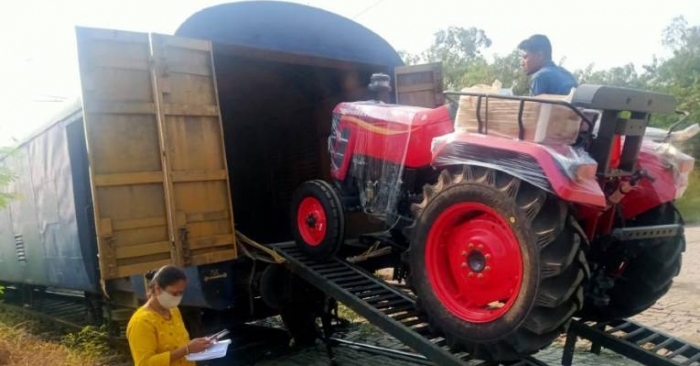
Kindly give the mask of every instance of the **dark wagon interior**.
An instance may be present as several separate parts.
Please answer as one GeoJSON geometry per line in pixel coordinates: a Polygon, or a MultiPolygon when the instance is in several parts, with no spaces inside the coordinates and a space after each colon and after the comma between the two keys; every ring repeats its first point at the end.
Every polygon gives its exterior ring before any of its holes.
{"type": "Polygon", "coordinates": [[[392,73],[394,67],[403,64],[393,48],[380,37],[356,23],[329,12],[301,5],[281,2],[241,2],[212,7],[195,14],[178,28],[177,36],[212,40],[214,47],[214,60],[223,124],[236,228],[256,240],[266,242],[290,240],[289,213],[292,193],[304,180],[328,177],[329,165],[326,143],[331,125],[331,110],[341,101],[364,99],[371,74],[378,72],[392,73]]]}

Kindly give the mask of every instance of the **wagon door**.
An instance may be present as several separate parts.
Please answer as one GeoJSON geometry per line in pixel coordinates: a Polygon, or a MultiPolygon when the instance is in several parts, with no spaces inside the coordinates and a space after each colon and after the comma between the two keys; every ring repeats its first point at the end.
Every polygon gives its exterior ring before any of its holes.
{"type": "Polygon", "coordinates": [[[396,99],[399,104],[430,108],[434,108],[444,104],[445,100],[443,92],[443,80],[441,63],[431,63],[429,64],[403,66],[395,68],[394,77],[395,83],[396,99]]]}
{"type": "Polygon", "coordinates": [[[166,264],[184,266],[208,264],[234,259],[237,255],[222,128],[210,42],[162,35],[87,28],[77,28],[77,37],[85,126],[101,274],[103,280],[141,274],[166,264]]]}

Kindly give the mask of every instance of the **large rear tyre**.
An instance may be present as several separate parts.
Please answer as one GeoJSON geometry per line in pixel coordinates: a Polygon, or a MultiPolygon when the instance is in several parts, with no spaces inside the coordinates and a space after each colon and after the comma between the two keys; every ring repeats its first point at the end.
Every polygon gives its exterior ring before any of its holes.
{"type": "MultiPolygon", "coordinates": [[[[611,301],[606,305],[598,305],[591,299],[587,298],[583,308],[578,315],[587,320],[606,321],[631,317],[648,309],[667,293],[673,284],[673,280],[680,272],[682,261],[682,254],[685,250],[685,240],[684,236],[669,238],[644,239],[637,242],[613,243],[609,247],[614,249],[629,248],[639,245],[643,250],[627,262],[627,266],[608,292],[611,301]]],[[[674,224],[682,223],[682,219],[672,203],[667,203],[656,207],[638,216],[634,219],[625,222],[626,227],[674,224]]],[[[618,258],[625,253],[609,253],[604,256],[610,258],[618,258]]]]}
{"type": "Polygon", "coordinates": [[[298,248],[313,258],[320,261],[325,260],[333,256],[343,244],[345,232],[345,220],[342,202],[338,194],[329,183],[321,180],[312,180],[304,183],[296,190],[292,202],[291,223],[298,248]]]}
{"type": "Polygon", "coordinates": [[[412,284],[416,290],[420,310],[425,313],[433,330],[444,337],[453,350],[464,350],[482,359],[500,361],[516,360],[526,354],[532,354],[551,344],[569,324],[571,316],[583,305],[583,285],[589,274],[579,235],[567,225],[568,206],[553,196],[508,174],[478,167],[464,166],[453,172],[443,171],[435,185],[425,187],[423,201],[413,207],[417,220],[411,231],[410,264],[412,284]]]}

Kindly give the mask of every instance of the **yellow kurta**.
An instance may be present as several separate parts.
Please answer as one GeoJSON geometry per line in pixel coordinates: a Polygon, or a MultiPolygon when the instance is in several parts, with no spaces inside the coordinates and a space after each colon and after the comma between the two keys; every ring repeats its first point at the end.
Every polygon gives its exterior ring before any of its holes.
{"type": "Polygon", "coordinates": [[[171,316],[169,320],[149,309],[141,306],[132,316],[127,327],[126,334],[135,366],[195,366],[195,362],[188,362],[185,357],[171,363],[170,352],[188,344],[190,340],[189,335],[184,325],[181,314],[177,308],[170,309],[171,316]]]}

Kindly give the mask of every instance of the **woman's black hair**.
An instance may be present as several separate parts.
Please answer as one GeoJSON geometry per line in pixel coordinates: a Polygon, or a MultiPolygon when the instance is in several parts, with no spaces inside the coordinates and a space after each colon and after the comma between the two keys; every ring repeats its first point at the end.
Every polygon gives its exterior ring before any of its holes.
{"type": "Polygon", "coordinates": [[[162,289],[163,289],[180,281],[187,280],[185,272],[181,269],[177,267],[170,265],[166,265],[155,271],[149,271],[145,276],[149,283],[150,290],[154,289],[154,285],[158,285],[162,289]]]}

